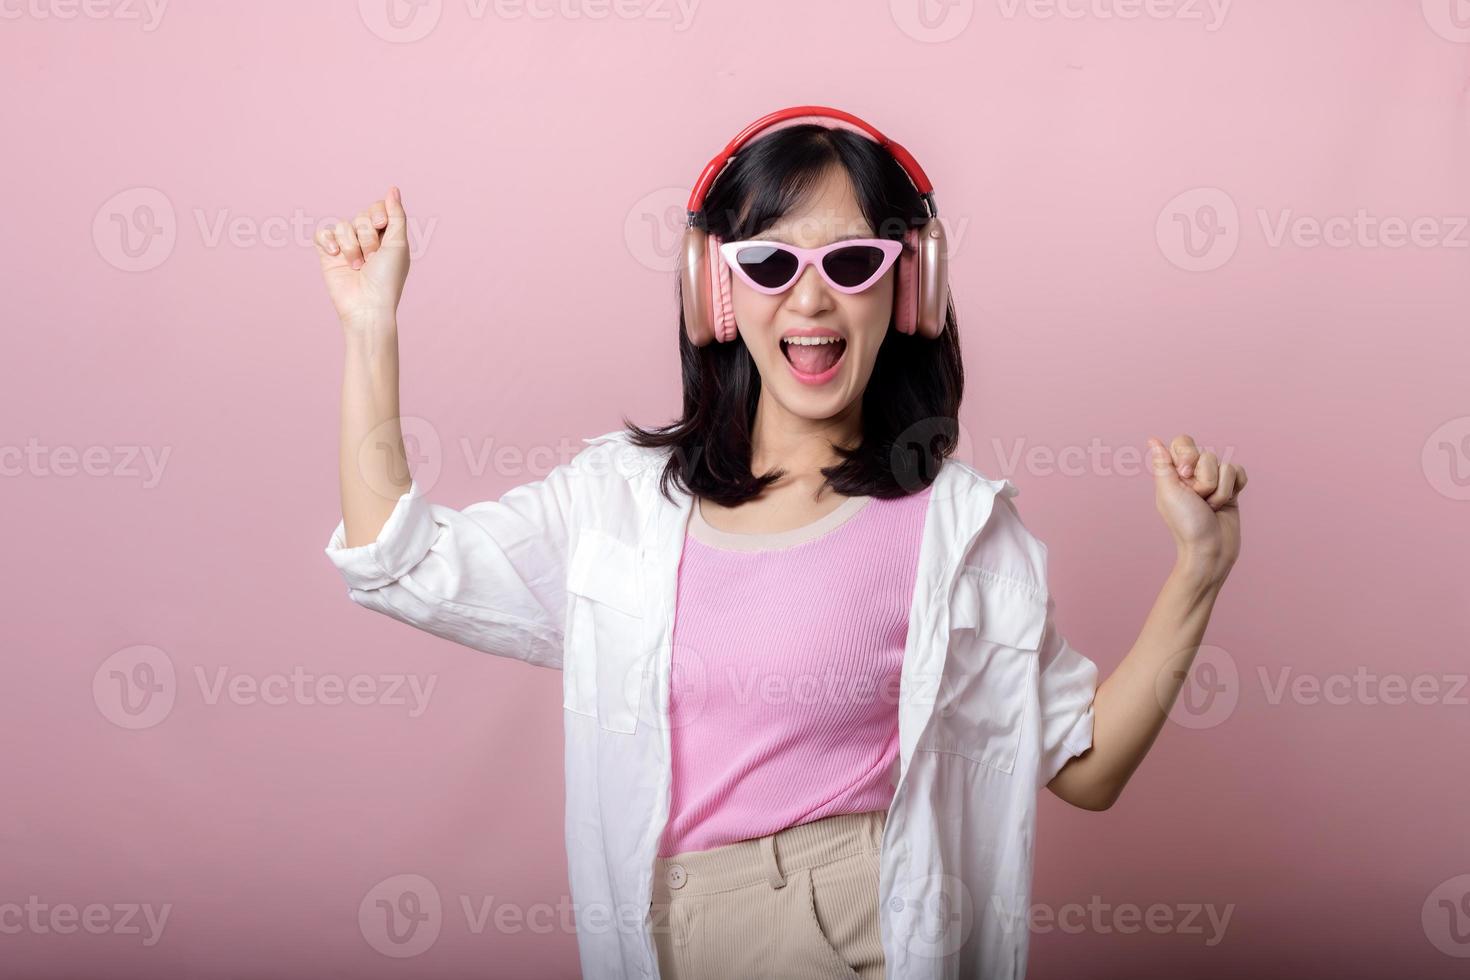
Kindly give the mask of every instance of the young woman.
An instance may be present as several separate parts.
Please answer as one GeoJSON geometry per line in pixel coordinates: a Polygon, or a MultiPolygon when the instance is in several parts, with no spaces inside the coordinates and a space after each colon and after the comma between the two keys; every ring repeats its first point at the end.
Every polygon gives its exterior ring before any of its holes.
{"type": "Polygon", "coordinates": [[[1176,544],[1176,559],[1133,647],[1107,680],[1056,631],[1042,545],[1021,526],[1009,482],[990,480],[953,458],[963,384],[958,327],[943,279],[942,235],[929,244],[934,200],[913,157],[856,117],[824,107],[797,107],[759,119],[710,163],[691,201],[691,245],[680,289],[683,417],[663,429],[609,432],[543,479],[462,510],[425,503],[407,472],[398,427],[396,309],[408,269],[405,211],[397,191],[319,237],[322,270],[347,338],[341,438],[342,519],[327,549],[358,603],[473,648],[564,670],[568,860],[585,977],[1018,977],[1024,974],[1035,796],[1039,786],[1086,810],[1111,806],[1159,733],[1240,547],[1237,501],[1245,469],[1199,451],[1189,436],[1149,441],[1157,507],[1176,544]]]}

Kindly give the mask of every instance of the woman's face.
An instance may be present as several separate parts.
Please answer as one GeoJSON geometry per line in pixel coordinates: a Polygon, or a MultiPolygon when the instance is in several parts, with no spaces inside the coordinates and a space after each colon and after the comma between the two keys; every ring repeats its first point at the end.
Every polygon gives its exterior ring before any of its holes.
{"type": "MultiPolygon", "coordinates": [[[[862,293],[847,295],[832,289],[814,266],[808,266],[790,289],[778,295],[761,294],[732,275],[732,303],[738,329],[761,375],[762,401],[771,396],[789,414],[811,420],[831,419],[861,399],[889,324],[893,308],[896,268],[890,268],[877,283],[862,293]],[[784,336],[815,332],[835,334],[838,342],[819,346],[783,344],[784,336]],[[835,357],[837,369],[824,371],[835,357]]],[[[830,169],[805,206],[789,213],[754,237],[804,247],[818,247],[846,237],[877,237],[861,211],[849,178],[839,166],[830,169]]]]}

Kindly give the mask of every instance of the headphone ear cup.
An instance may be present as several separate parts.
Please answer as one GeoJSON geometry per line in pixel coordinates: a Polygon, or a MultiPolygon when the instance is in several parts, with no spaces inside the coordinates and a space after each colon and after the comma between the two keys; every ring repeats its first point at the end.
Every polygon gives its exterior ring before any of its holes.
{"type": "Polygon", "coordinates": [[[915,291],[916,329],[921,335],[933,339],[944,331],[950,294],[947,275],[947,241],[944,227],[938,217],[932,217],[921,230],[916,232],[916,262],[915,291]]]}
{"type": "Polygon", "coordinates": [[[697,347],[704,346],[714,339],[711,312],[707,260],[706,232],[698,228],[690,227],[685,229],[682,246],[683,252],[683,263],[680,272],[682,303],[686,334],[693,345],[697,347]]]}
{"type": "Polygon", "coordinates": [[[709,294],[711,298],[711,322],[714,339],[720,342],[733,341],[737,334],[733,309],[731,279],[730,271],[719,251],[722,241],[719,235],[709,234],[708,240],[709,294]]]}
{"type": "Polygon", "coordinates": [[[916,328],[918,307],[917,270],[919,237],[916,229],[911,229],[904,234],[904,249],[897,263],[895,291],[895,326],[902,333],[913,334],[916,328]]]}

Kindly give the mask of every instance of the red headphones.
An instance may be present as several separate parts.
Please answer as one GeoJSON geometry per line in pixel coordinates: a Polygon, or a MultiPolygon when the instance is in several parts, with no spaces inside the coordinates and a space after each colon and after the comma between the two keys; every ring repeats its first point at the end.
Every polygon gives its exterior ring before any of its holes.
{"type": "Polygon", "coordinates": [[[704,199],[716,178],[738,151],[759,134],[799,124],[815,123],[834,129],[847,129],[879,143],[897,160],[926,204],[929,221],[920,229],[909,229],[904,235],[905,249],[898,261],[895,300],[896,326],[901,332],[935,338],[943,331],[949,295],[947,280],[947,244],[944,229],[938,218],[932,186],[921,167],[908,151],[859,118],[841,110],[819,106],[799,106],[770,113],[745,128],[704,168],[689,197],[681,271],[683,306],[687,334],[694,345],[703,346],[712,340],[731,341],[737,334],[731,298],[730,272],[719,252],[721,239],[702,228],[704,199]]]}

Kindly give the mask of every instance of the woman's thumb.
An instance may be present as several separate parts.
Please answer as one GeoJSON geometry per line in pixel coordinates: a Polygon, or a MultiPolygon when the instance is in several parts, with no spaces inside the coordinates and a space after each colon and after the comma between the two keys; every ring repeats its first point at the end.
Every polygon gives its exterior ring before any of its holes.
{"type": "Polygon", "coordinates": [[[388,218],[388,224],[383,236],[383,241],[401,245],[407,245],[407,220],[399,189],[395,186],[390,186],[384,202],[388,218]]]}
{"type": "Polygon", "coordinates": [[[1166,493],[1180,486],[1180,479],[1169,452],[1161,440],[1151,436],[1148,440],[1149,465],[1159,489],[1166,493]]]}

